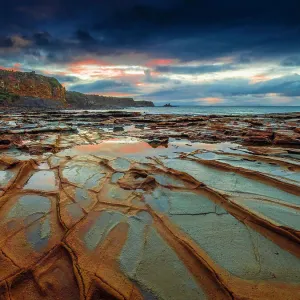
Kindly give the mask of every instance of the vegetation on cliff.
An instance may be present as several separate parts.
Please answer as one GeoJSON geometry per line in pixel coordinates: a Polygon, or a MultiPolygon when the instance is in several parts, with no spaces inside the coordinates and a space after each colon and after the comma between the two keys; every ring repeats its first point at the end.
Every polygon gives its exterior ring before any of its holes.
{"type": "Polygon", "coordinates": [[[5,101],[9,103],[13,103],[21,98],[20,97],[20,96],[16,94],[0,89],[0,102],[4,102],[5,101]]]}
{"type": "Polygon", "coordinates": [[[147,101],[136,101],[132,98],[126,97],[116,97],[97,95],[92,95],[71,91],[67,91],[66,96],[67,102],[70,106],[80,108],[107,108],[130,107],[154,106],[153,102],[147,101]]]}
{"type": "Polygon", "coordinates": [[[66,101],[66,92],[64,87],[54,78],[36,74],[35,72],[19,72],[3,70],[0,70],[0,87],[1,99],[8,101],[12,98],[15,99],[11,95],[16,95],[20,97],[31,97],[45,99],[58,100],[62,102],[62,103],[66,101]]]}
{"type": "Polygon", "coordinates": [[[74,108],[110,108],[131,107],[154,106],[153,102],[147,101],[136,101],[132,98],[116,97],[84,94],[72,91],[66,92],[65,88],[61,85],[57,79],[53,77],[48,77],[31,72],[19,72],[4,70],[0,70],[0,103],[3,105],[13,106],[40,107],[51,107],[55,108],[68,106],[74,108]]]}

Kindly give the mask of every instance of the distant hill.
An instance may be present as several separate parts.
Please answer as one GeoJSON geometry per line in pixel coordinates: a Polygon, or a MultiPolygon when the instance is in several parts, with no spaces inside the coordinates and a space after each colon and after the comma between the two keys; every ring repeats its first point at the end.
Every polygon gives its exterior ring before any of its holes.
{"type": "Polygon", "coordinates": [[[101,108],[136,107],[141,107],[145,106],[150,107],[154,106],[153,102],[149,101],[136,101],[132,98],[125,97],[115,97],[96,95],[85,94],[77,92],[71,91],[66,92],[66,98],[67,102],[71,107],[82,108],[88,108],[93,109],[101,108]]]}
{"type": "Polygon", "coordinates": [[[154,104],[150,101],[136,101],[132,98],[113,97],[94,95],[83,94],[78,92],[66,91],[56,78],[40,75],[33,72],[21,72],[4,70],[0,69],[0,106],[25,107],[40,108],[38,107],[53,108],[83,108],[88,109],[111,108],[154,106],[154,104]]]}

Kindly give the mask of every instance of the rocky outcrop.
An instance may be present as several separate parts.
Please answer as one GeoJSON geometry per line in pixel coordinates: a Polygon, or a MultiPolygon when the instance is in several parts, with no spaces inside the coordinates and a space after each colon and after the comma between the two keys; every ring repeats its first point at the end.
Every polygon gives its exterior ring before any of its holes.
{"type": "Polygon", "coordinates": [[[150,101],[136,101],[132,98],[122,97],[115,97],[96,95],[90,95],[72,91],[68,91],[66,95],[67,103],[73,108],[95,109],[102,108],[112,108],[135,107],[152,107],[155,105],[150,101]]]}
{"type": "Polygon", "coordinates": [[[65,105],[66,97],[66,93],[65,89],[55,78],[39,75],[34,72],[17,72],[4,70],[0,70],[0,98],[1,104],[10,106],[49,107],[57,107],[65,105]]]}
{"type": "Polygon", "coordinates": [[[291,130],[280,130],[275,133],[274,144],[281,145],[281,144],[286,145],[291,144],[300,145],[300,134],[291,130]]]}

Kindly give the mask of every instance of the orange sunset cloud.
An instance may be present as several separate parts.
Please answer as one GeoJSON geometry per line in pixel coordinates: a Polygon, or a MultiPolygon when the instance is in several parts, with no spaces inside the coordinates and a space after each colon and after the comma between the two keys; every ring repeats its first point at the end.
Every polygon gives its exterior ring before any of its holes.
{"type": "Polygon", "coordinates": [[[255,84],[261,82],[267,81],[269,79],[266,75],[262,74],[258,75],[256,75],[251,78],[250,83],[251,84],[255,84]]]}
{"type": "Polygon", "coordinates": [[[176,60],[172,59],[153,59],[149,61],[146,64],[146,66],[151,67],[158,65],[167,65],[172,64],[176,62],[176,60]]]}
{"type": "Polygon", "coordinates": [[[10,70],[15,71],[20,71],[21,69],[21,64],[19,63],[15,63],[12,67],[8,67],[0,66],[0,70],[1,69],[7,70],[12,71],[10,70]]]}
{"type": "Polygon", "coordinates": [[[215,104],[222,103],[224,100],[222,98],[216,97],[207,97],[205,98],[201,98],[200,100],[201,102],[205,102],[207,104],[215,104]]]}

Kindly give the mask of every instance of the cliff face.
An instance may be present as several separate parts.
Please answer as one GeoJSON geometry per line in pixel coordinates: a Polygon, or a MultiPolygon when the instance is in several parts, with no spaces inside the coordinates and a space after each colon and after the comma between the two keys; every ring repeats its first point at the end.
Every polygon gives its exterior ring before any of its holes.
{"type": "Polygon", "coordinates": [[[3,70],[0,69],[0,106],[27,107],[36,108],[62,108],[66,107],[75,108],[93,109],[133,107],[154,106],[153,102],[147,101],[136,101],[132,98],[111,97],[105,96],[83,94],[78,92],[66,92],[65,88],[59,83],[57,79],[36,74],[33,72],[18,72],[3,70]]]}
{"type": "Polygon", "coordinates": [[[136,106],[137,107],[154,107],[154,103],[150,101],[137,101],[135,102],[136,106]]]}
{"type": "Polygon", "coordinates": [[[84,94],[77,92],[69,92],[69,90],[66,94],[67,103],[72,107],[77,108],[87,108],[91,109],[104,108],[133,107],[154,106],[153,102],[147,101],[136,101],[132,98],[112,97],[106,96],[92,95],[84,94]]]}
{"type": "MultiPolygon", "coordinates": [[[[17,72],[4,70],[0,70],[0,100],[7,103],[12,102],[16,104],[28,103],[32,99],[38,100],[39,99],[44,100],[40,102],[45,102],[45,100],[57,100],[57,102],[63,105],[66,100],[66,93],[65,89],[55,78],[39,75],[34,72],[17,72]]],[[[50,102],[48,106],[52,106],[50,102]]]]}

